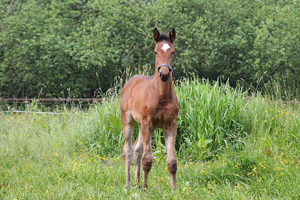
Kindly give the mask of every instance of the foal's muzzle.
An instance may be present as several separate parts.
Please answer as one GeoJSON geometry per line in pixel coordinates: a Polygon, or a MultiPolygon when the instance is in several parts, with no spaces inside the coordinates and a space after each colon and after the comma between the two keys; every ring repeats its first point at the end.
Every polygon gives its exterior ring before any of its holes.
{"type": "Polygon", "coordinates": [[[168,80],[170,76],[170,72],[172,72],[173,80],[174,78],[174,73],[173,69],[170,65],[166,64],[163,64],[159,65],[157,69],[158,69],[158,72],[160,77],[163,82],[169,81],[168,80]],[[160,72],[160,68],[163,66],[165,66],[169,68],[169,72],[166,74],[162,74],[164,73],[160,72]]]}

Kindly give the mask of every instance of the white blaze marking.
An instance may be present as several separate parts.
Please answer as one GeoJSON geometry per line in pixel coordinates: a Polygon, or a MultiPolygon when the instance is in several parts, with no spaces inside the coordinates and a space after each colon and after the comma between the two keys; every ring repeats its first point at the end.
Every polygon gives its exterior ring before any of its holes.
{"type": "Polygon", "coordinates": [[[165,52],[171,47],[166,43],[164,43],[161,49],[165,52]]]}

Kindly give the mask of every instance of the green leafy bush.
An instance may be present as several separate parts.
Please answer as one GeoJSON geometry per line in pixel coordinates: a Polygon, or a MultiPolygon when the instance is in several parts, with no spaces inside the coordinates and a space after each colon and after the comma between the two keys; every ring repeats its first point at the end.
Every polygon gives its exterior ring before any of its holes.
{"type": "Polygon", "coordinates": [[[272,91],[280,90],[285,99],[296,98],[299,92],[294,94],[291,88],[299,88],[300,63],[298,58],[300,42],[299,28],[300,24],[299,1],[266,1],[262,0],[250,1],[227,0],[223,1],[216,0],[212,1],[197,0],[185,1],[181,0],[169,1],[158,0],[152,1],[119,1],[115,0],[107,1],[68,0],[64,1],[33,0],[27,1],[16,1],[0,0],[0,97],[16,97],[92,97],[96,89],[100,88],[105,91],[112,86],[115,77],[130,66],[136,67],[148,64],[154,65],[152,30],[157,27],[162,31],[169,31],[173,26],[177,32],[177,38],[175,43],[177,59],[173,63],[177,79],[193,73],[200,77],[215,80],[222,76],[224,81],[230,78],[230,85],[235,86],[240,82],[257,90],[268,88],[272,91]],[[286,96],[283,91],[290,90],[290,95],[286,96]]]}

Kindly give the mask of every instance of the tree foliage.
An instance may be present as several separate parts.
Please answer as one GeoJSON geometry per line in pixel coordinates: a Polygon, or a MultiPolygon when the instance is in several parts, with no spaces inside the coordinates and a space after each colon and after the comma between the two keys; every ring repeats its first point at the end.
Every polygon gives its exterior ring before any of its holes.
{"type": "Polygon", "coordinates": [[[0,0],[0,97],[7,97],[50,97],[73,96],[88,97],[93,96],[96,89],[101,88],[104,92],[113,84],[115,76],[130,66],[143,66],[150,63],[154,65],[152,30],[155,26],[162,31],[168,31],[172,28],[176,28],[177,36],[175,43],[178,58],[173,63],[177,79],[192,72],[204,78],[216,79],[221,76],[225,79],[229,78],[232,86],[241,80],[256,87],[265,84],[275,85],[292,84],[297,88],[300,84],[298,80],[300,73],[300,60],[298,59],[300,43],[300,4],[299,0],[287,1],[267,0],[243,1],[236,0],[214,1],[196,0],[187,1],[181,0],[168,1],[162,0],[131,0],[127,1],[113,0],[109,1],[99,0],[66,0],[62,1],[36,0],[0,0]]]}

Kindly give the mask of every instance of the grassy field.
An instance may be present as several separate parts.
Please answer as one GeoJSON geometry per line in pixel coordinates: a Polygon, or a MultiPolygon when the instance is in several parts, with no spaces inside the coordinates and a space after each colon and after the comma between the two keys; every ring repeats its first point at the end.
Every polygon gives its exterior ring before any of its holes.
{"type": "Polygon", "coordinates": [[[14,114],[10,113],[0,113],[0,199],[204,199],[300,199],[300,175],[299,171],[300,157],[299,153],[300,147],[300,108],[296,105],[286,105],[279,102],[266,102],[267,97],[263,97],[258,94],[250,96],[240,90],[231,88],[227,85],[211,84],[207,81],[185,80],[176,89],[181,111],[178,120],[178,134],[176,146],[179,162],[177,180],[178,188],[176,192],[171,192],[168,173],[165,160],[165,151],[160,131],[156,131],[153,137],[153,147],[154,163],[149,176],[148,188],[145,192],[133,183],[133,187],[128,190],[124,190],[125,180],[124,166],[122,159],[122,150],[123,142],[119,112],[119,101],[117,93],[112,94],[104,100],[101,105],[97,104],[92,105],[87,110],[74,106],[70,108],[60,108],[51,113],[35,113],[40,107],[35,104],[27,105],[25,110],[29,113],[14,114]]]}

